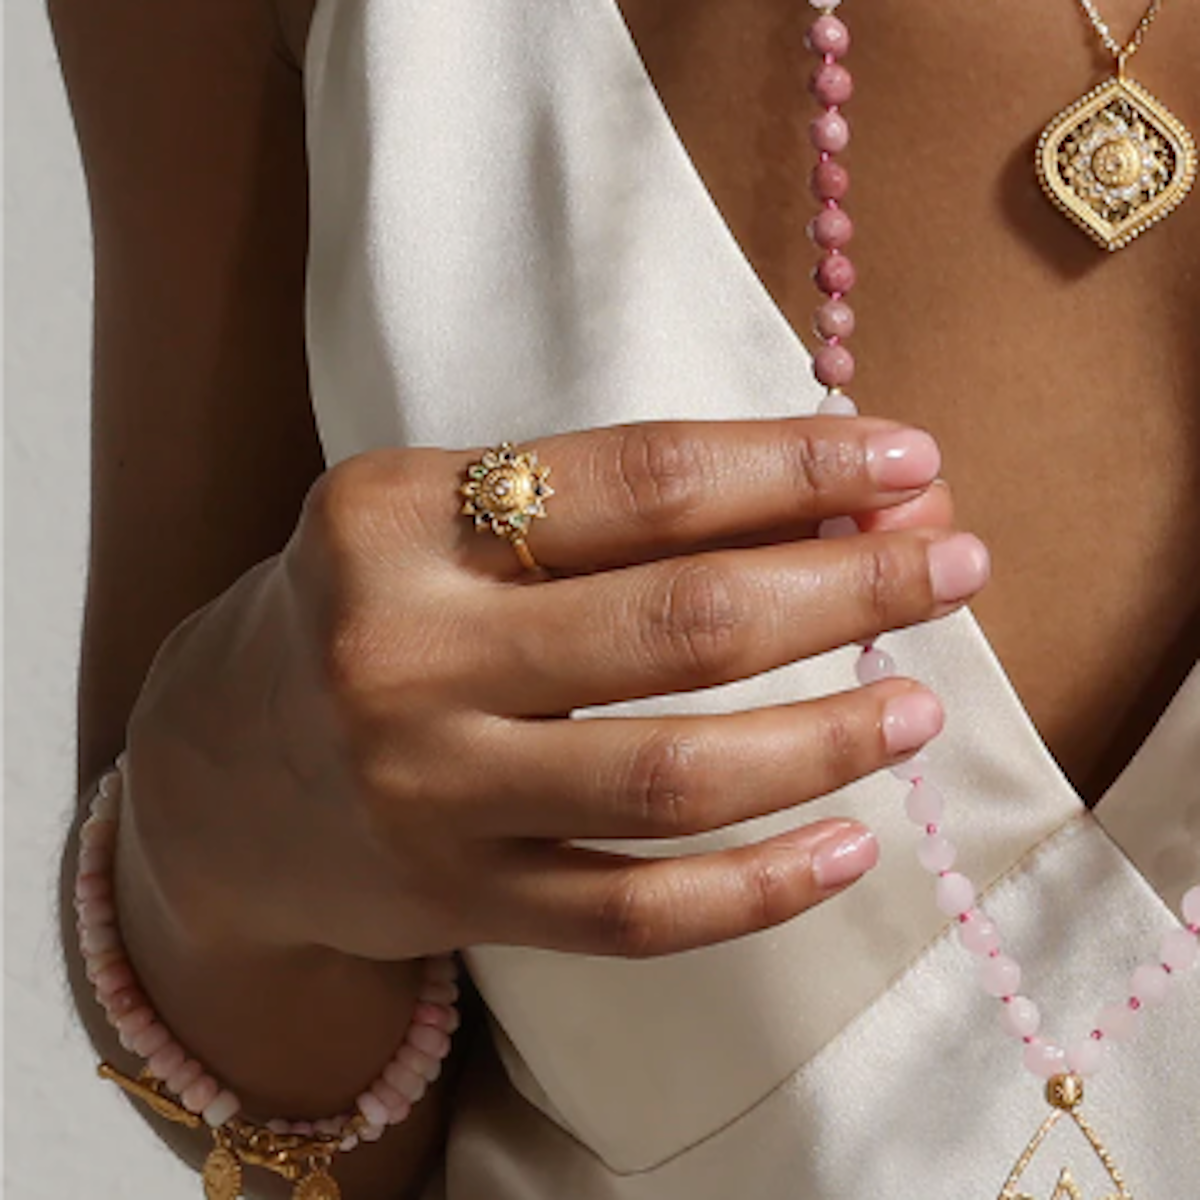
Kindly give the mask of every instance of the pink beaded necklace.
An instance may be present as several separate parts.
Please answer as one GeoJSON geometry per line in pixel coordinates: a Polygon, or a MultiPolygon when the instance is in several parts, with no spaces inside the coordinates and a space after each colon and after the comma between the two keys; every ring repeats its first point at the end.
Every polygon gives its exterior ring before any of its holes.
{"type": "MultiPolygon", "coordinates": [[[[907,786],[906,814],[919,831],[917,856],[921,866],[935,877],[935,899],[940,910],[957,924],[961,946],[979,960],[978,980],[985,992],[999,1000],[1001,1029],[1020,1044],[1024,1067],[1044,1083],[1051,1112],[1029,1142],[1002,1186],[997,1200],[1031,1200],[1018,1186],[1052,1128],[1064,1117],[1073,1121],[1106,1171],[1120,1200],[1134,1200],[1125,1180],[1095,1130],[1080,1112],[1084,1080],[1102,1069],[1111,1046],[1131,1042],[1140,1028],[1144,1010],[1165,1002],[1174,977],[1194,966],[1200,958],[1200,885],[1189,889],[1182,901],[1183,925],[1163,933],[1156,958],[1135,968],[1128,983],[1125,1000],[1102,1007],[1089,1033],[1065,1049],[1041,1035],[1041,1014],[1035,1002],[1021,993],[1022,970],[1016,959],[1003,951],[1000,930],[978,903],[976,887],[966,875],[954,870],[958,850],[944,832],[945,797],[930,777],[930,758],[922,752],[891,770],[907,786]]],[[[813,325],[822,342],[813,359],[814,376],[828,390],[817,410],[824,415],[855,416],[859,409],[843,389],[853,381],[855,360],[843,342],[854,332],[855,314],[845,298],[856,283],[856,271],[845,250],[853,234],[853,223],[841,205],[849,189],[849,175],[836,158],[850,143],[850,126],[842,110],[853,94],[852,77],[841,61],[850,49],[850,31],[834,13],[842,0],[809,0],[820,14],[808,32],[808,45],[820,60],[811,77],[811,91],[824,109],[810,124],[811,140],[820,155],[811,179],[814,193],[824,207],[810,225],[810,235],[822,254],[813,275],[816,285],[826,298],[817,310],[813,325]]],[[[896,664],[887,652],[867,643],[855,667],[858,681],[865,684],[896,674],[896,664]]],[[[1052,1200],[1083,1200],[1068,1167],[1062,1168],[1052,1200]]],[[[821,536],[837,536],[858,530],[851,518],[825,522],[821,536]]],[[[1161,3],[1157,0],[1149,12],[1156,15],[1161,3]]]]}

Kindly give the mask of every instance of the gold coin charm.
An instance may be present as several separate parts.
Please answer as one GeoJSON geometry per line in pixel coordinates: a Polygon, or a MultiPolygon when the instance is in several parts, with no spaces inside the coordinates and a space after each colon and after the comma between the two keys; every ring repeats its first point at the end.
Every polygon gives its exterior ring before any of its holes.
{"type": "Polygon", "coordinates": [[[340,1186],[324,1167],[319,1167],[299,1181],[292,1194],[292,1200],[341,1200],[340,1186]]]}
{"type": "Polygon", "coordinates": [[[228,1147],[217,1144],[209,1154],[204,1164],[202,1177],[206,1200],[234,1200],[241,1195],[242,1179],[241,1165],[235,1154],[228,1147]]]}

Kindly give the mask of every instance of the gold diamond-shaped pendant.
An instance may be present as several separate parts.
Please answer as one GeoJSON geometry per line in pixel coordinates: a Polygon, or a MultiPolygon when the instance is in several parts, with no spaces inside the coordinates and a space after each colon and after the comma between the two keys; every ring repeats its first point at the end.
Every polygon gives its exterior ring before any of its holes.
{"type": "Polygon", "coordinates": [[[1036,149],[1036,166],[1039,183],[1055,206],[1106,250],[1121,249],[1181,205],[1195,181],[1197,166],[1196,145],[1188,129],[1159,101],[1132,78],[1118,75],[1104,82],[1053,118],[1041,135],[1036,149]]]}

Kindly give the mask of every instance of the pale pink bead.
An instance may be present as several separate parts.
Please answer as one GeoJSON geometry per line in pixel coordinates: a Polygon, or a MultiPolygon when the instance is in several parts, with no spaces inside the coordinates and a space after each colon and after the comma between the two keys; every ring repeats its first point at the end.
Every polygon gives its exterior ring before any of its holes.
{"type": "Polygon", "coordinates": [[[1097,1020],[1097,1028],[1108,1038],[1115,1042],[1124,1043],[1132,1041],[1140,1030],[1142,1019],[1141,1011],[1132,1008],[1126,1003],[1108,1005],[1102,1009],[1097,1020]]]}
{"type": "Polygon", "coordinates": [[[75,884],[75,895],[80,901],[104,898],[111,896],[112,892],[111,880],[104,874],[91,873],[93,874],[81,874],[75,884]]]}
{"type": "Polygon", "coordinates": [[[201,1077],[204,1073],[203,1066],[197,1061],[193,1059],[186,1059],[164,1082],[168,1090],[177,1097],[181,1097],[183,1092],[201,1077]]]}
{"type": "Polygon", "coordinates": [[[986,958],[981,963],[979,969],[979,981],[984,991],[990,995],[997,997],[1015,996],[1020,985],[1021,977],[1021,967],[1014,959],[1002,954],[997,954],[986,958]]]}
{"type": "Polygon", "coordinates": [[[156,1022],[150,1025],[132,1038],[130,1047],[133,1053],[143,1059],[147,1059],[159,1050],[165,1047],[172,1040],[170,1032],[161,1024],[156,1022]]]}
{"type": "Polygon", "coordinates": [[[446,1005],[454,1004],[459,996],[459,988],[451,981],[438,981],[432,980],[423,984],[418,993],[418,1000],[423,1002],[446,1005]]]}
{"type": "Polygon", "coordinates": [[[844,57],[850,47],[851,40],[848,28],[842,21],[831,15],[823,15],[814,22],[807,35],[807,41],[810,48],[818,54],[828,54],[838,58],[844,57]]]}
{"type": "Polygon", "coordinates": [[[405,1043],[396,1054],[394,1061],[420,1075],[428,1083],[432,1083],[440,1073],[440,1060],[424,1052],[409,1044],[405,1043]]]}
{"type": "Polygon", "coordinates": [[[832,107],[839,106],[849,102],[853,95],[854,87],[852,75],[845,67],[835,63],[825,63],[816,68],[810,80],[810,91],[820,104],[832,107]]]}
{"type": "Polygon", "coordinates": [[[110,900],[104,899],[82,901],[77,907],[79,919],[85,927],[110,924],[114,922],[116,916],[115,907],[110,900]]]}
{"type": "Polygon", "coordinates": [[[211,1075],[201,1074],[195,1081],[186,1088],[180,1096],[180,1103],[192,1113],[199,1115],[215,1100],[221,1089],[218,1083],[211,1075]]]}
{"type": "Polygon", "coordinates": [[[317,1120],[314,1124],[314,1129],[317,1134],[325,1136],[335,1136],[341,1133],[344,1127],[345,1123],[343,1119],[339,1117],[327,1117],[317,1120]]]}
{"type": "Polygon", "coordinates": [[[954,865],[957,855],[957,849],[954,843],[940,833],[923,837],[917,846],[917,855],[920,865],[927,871],[937,874],[950,870],[954,865]]]}
{"type": "Polygon", "coordinates": [[[91,874],[107,874],[112,864],[112,854],[109,848],[95,846],[81,850],[79,857],[78,873],[81,877],[91,874]]]}
{"type": "Polygon", "coordinates": [[[923,750],[892,766],[888,769],[893,776],[904,781],[914,783],[924,778],[928,773],[931,763],[930,756],[923,750]]]}
{"type": "Polygon", "coordinates": [[[388,1112],[388,1123],[393,1125],[400,1123],[408,1117],[411,1109],[411,1104],[407,1099],[383,1080],[379,1079],[372,1084],[370,1091],[385,1107],[388,1112]]]}
{"type": "Polygon", "coordinates": [[[1181,910],[1185,922],[1190,926],[1200,926],[1200,885],[1190,889],[1183,897],[1181,910]]]}
{"type": "Polygon", "coordinates": [[[100,971],[96,976],[94,982],[96,993],[102,999],[132,986],[135,982],[135,976],[132,967],[126,959],[123,958],[100,971]]]}
{"type": "Polygon", "coordinates": [[[185,1061],[187,1056],[183,1047],[176,1041],[171,1039],[152,1055],[147,1063],[147,1069],[157,1079],[165,1082],[185,1061]]]}
{"type": "Polygon", "coordinates": [[[814,272],[814,279],[818,288],[825,293],[844,295],[852,290],[857,280],[855,267],[848,256],[838,253],[828,253],[820,260],[814,272]]]}
{"type": "Polygon", "coordinates": [[[1173,971],[1186,971],[1195,966],[1200,954],[1200,939],[1188,930],[1183,928],[1170,931],[1164,935],[1160,943],[1159,956],[1162,963],[1173,971]]]}
{"type": "Polygon", "coordinates": [[[1012,994],[1002,1007],[1000,1014],[1000,1024],[1005,1033],[1012,1037],[1019,1039],[1033,1038],[1040,1026],[1040,1012],[1036,1004],[1026,997],[1012,994]]]}
{"type": "Polygon", "coordinates": [[[359,1144],[359,1137],[356,1135],[349,1135],[339,1143],[339,1149],[344,1152],[349,1152],[356,1148],[359,1144]]]}
{"type": "Polygon", "coordinates": [[[1048,1080],[1055,1075],[1063,1073],[1066,1061],[1065,1053],[1061,1048],[1039,1039],[1035,1039],[1025,1046],[1023,1054],[1023,1062],[1027,1070],[1039,1078],[1048,1080]]]}
{"type": "Polygon", "coordinates": [[[818,151],[830,153],[840,153],[846,149],[850,140],[850,130],[848,121],[838,112],[825,112],[814,119],[810,126],[810,136],[812,143],[818,151]]]}
{"type": "Polygon", "coordinates": [[[356,1106],[366,1120],[373,1126],[385,1126],[388,1122],[388,1111],[386,1105],[375,1095],[370,1091],[362,1093],[357,1099],[356,1106]]]}
{"type": "Polygon", "coordinates": [[[975,910],[968,919],[960,924],[959,931],[960,944],[972,954],[982,957],[988,956],[1000,949],[1001,941],[999,931],[994,922],[979,910],[975,910]]]}
{"type": "Polygon", "coordinates": [[[81,827],[79,837],[81,845],[86,848],[96,847],[111,848],[115,841],[117,827],[114,822],[91,816],[81,827]]]}
{"type": "Polygon", "coordinates": [[[290,1132],[290,1123],[282,1118],[274,1118],[266,1121],[266,1128],[277,1135],[284,1135],[290,1132]]]}
{"type": "Polygon", "coordinates": [[[459,970],[457,962],[451,955],[437,955],[426,960],[423,969],[423,976],[426,981],[435,982],[447,982],[452,983],[458,978],[459,970]]]}
{"type": "Polygon", "coordinates": [[[155,1021],[155,1013],[148,1005],[144,1005],[120,1016],[117,1025],[118,1031],[127,1037],[133,1037],[155,1021]]]}
{"type": "Polygon", "coordinates": [[[290,1132],[303,1136],[312,1136],[315,1131],[315,1127],[313,1123],[309,1121],[293,1121],[290,1126],[290,1132]]]}
{"type": "Polygon", "coordinates": [[[813,362],[815,378],[825,387],[844,387],[852,382],[855,374],[855,361],[851,352],[842,345],[825,345],[816,352],[813,362]]]}
{"type": "Polygon", "coordinates": [[[824,540],[832,540],[857,535],[860,531],[856,521],[853,517],[844,516],[840,517],[827,518],[818,524],[818,537],[824,540]]]}
{"type": "Polygon", "coordinates": [[[1163,1003],[1169,994],[1171,978],[1167,971],[1159,964],[1143,964],[1135,969],[1131,978],[1131,995],[1135,997],[1143,1004],[1154,1006],[1163,1003]]]}
{"type": "Polygon", "coordinates": [[[397,1062],[390,1062],[384,1070],[383,1074],[385,1081],[411,1103],[416,1104],[424,1095],[428,1086],[425,1079],[415,1071],[397,1062]]]}
{"type": "Polygon", "coordinates": [[[101,779],[98,790],[101,796],[108,798],[115,798],[119,796],[123,787],[123,777],[119,771],[108,771],[101,779]]]}
{"type": "Polygon", "coordinates": [[[943,817],[945,803],[943,795],[936,786],[925,779],[914,783],[905,800],[905,810],[910,821],[922,827],[939,823],[943,817]]]}
{"type": "Polygon", "coordinates": [[[368,1124],[360,1129],[358,1135],[359,1140],[365,1143],[377,1142],[383,1135],[386,1130],[386,1126],[381,1123],[379,1124],[368,1124]]]}
{"type": "Polygon", "coordinates": [[[851,306],[843,301],[829,300],[817,309],[814,319],[814,330],[823,338],[834,338],[845,339],[852,335],[856,325],[854,311],[851,306]]]}
{"type": "Polygon", "coordinates": [[[412,1019],[414,1023],[432,1026],[447,1031],[449,1030],[450,1018],[454,1010],[445,1005],[422,1001],[418,1003],[413,1013],[412,1019]]]}
{"type": "Polygon", "coordinates": [[[817,411],[820,415],[850,417],[858,416],[859,411],[858,407],[852,398],[839,390],[834,390],[827,393],[822,399],[818,406],[817,411]]]}
{"type": "Polygon", "coordinates": [[[1109,1052],[1103,1040],[1087,1037],[1077,1042],[1067,1050],[1066,1065],[1071,1072],[1085,1078],[1095,1075],[1103,1066],[1109,1052]]]}
{"type": "Polygon", "coordinates": [[[121,946],[120,937],[114,925],[99,925],[92,927],[85,928],[80,939],[81,948],[85,954],[94,954],[117,949],[121,946]]]}
{"type": "Polygon", "coordinates": [[[205,1122],[212,1128],[217,1128],[236,1115],[240,1108],[240,1103],[235,1094],[227,1090],[221,1090],[203,1110],[202,1115],[205,1122]]]}
{"type": "Polygon", "coordinates": [[[867,685],[894,676],[896,672],[896,662],[886,651],[873,647],[862,652],[855,663],[855,674],[860,684],[867,685]]]}
{"type": "Polygon", "coordinates": [[[832,161],[825,161],[818,164],[812,172],[811,187],[816,198],[822,201],[842,201],[848,193],[850,185],[850,177],[848,171],[842,164],[832,161]]]}
{"type": "Polygon", "coordinates": [[[140,1008],[148,1006],[148,1000],[144,993],[137,986],[131,986],[113,993],[105,997],[102,1002],[111,1024],[116,1025],[118,1020],[140,1008]]]}
{"type": "Polygon", "coordinates": [[[97,819],[109,821],[115,821],[119,810],[119,792],[110,790],[110,794],[106,795],[101,791],[94,797],[89,809],[89,814],[97,819]]]}
{"type": "Polygon", "coordinates": [[[809,234],[813,241],[820,247],[827,250],[842,250],[853,238],[853,222],[845,212],[837,208],[826,208],[810,223],[809,234]]]}
{"type": "Polygon", "coordinates": [[[458,1009],[454,1007],[447,1008],[447,1022],[445,1027],[446,1033],[452,1035],[460,1028],[461,1022],[461,1016],[458,1009]]]}
{"type": "Polygon", "coordinates": [[[975,905],[976,893],[974,885],[967,877],[959,873],[950,872],[938,878],[936,886],[936,902],[940,910],[948,916],[957,917],[969,911],[975,905]]]}
{"type": "Polygon", "coordinates": [[[449,1050],[451,1044],[450,1039],[444,1031],[427,1025],[418,1024],[410,1026],[405,1039],[409,1044],[436,1059],[445,1057],[449,1050]]]}
{"type": "Polygon", "coordinates": [[[125,956],[123,948],[119,948],[91,955],[85,955],[85,974],[89,981],[93,982],[101,972],[109,967],[125,961],[125,956]]]}

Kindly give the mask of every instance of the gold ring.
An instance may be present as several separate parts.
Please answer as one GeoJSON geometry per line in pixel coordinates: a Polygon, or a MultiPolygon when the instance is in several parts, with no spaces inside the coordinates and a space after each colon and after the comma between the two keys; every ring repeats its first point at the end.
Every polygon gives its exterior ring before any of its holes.
{"type": "Polygon", "coordinates": [[[547,516],[544,503],[554,492],[546,480],[551,470],[548,466],[540,465],[535,451],[520,452],[506,442],[486,452],[480,461],[469,465],[460,491],[465,499],[461,512],[473,518],[476,530],[488,529],[511,544],[525,570],[545,574],[530,550],[526,538],[531,520],[547,516]]]}

